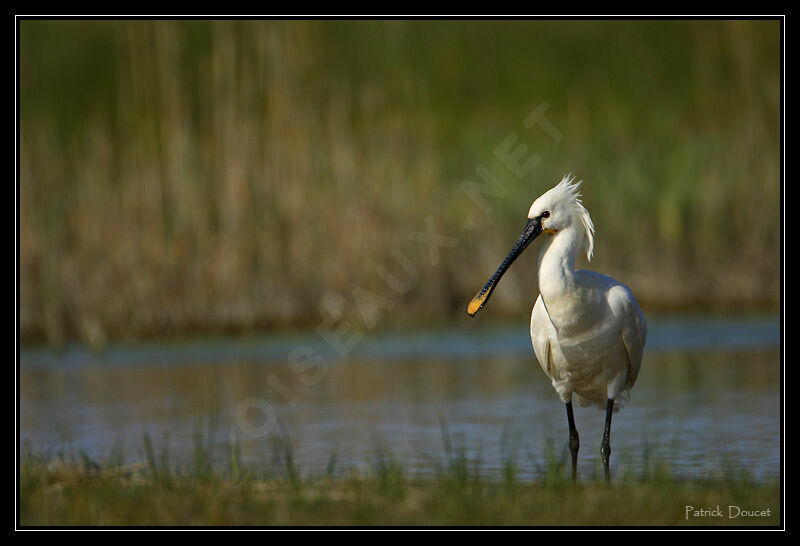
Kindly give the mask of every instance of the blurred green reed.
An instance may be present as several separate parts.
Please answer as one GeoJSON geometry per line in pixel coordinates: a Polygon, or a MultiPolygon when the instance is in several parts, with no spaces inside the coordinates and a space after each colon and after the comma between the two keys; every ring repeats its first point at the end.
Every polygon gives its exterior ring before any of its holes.
{"type": "MultiPolygon", "coordinates": [[[[510,456],[499,480],[487,473],[480,460],[468,461],[460,446],[445,454],[446,465],[437,467],[432,477],[415,476],[388,452],[377,449],[373,464],[359,472],[348,470],[322,476],[302,475],[294,464],[290,439],[284,429],[271,441],[272,453],[263,462],[244,465],[236,461],[236,440],[230,441],[231,465],[216,465],[196,474],[196,463],[182,464],[156,461],[152,439],[144,432],[146,461],[125,464],[113,458],[98,462],[84,453],[23,451],[20,467],[20,524],[25,525],[402,525],[636,525],[778,525],[780,514],[780,485],[775,482],[758,483],[739,470],[692,481],[673,473],[668,463],[654,458],[639,472],[623,472],[624,461],[610,485],[593,477],[583,477],[575,484],[567,475],[564,456],[558,456],[552,444],[542,466],[548,470],[542,479],[532,482],[516,478],[517,458],[510,456]],[[747,510],[771,510],[770,517],[739,519],[717,518],[685,519],[685,505],[707,508],[721,505],[724,512],[731,503],[747,510]]],[[[194,455],[208,462],[214,457],[206,446],[194,455]]],[[[454,445],[445,435],[445,445],[454,445]]],[[[443,435],[448,434],[443,420],[443,435]]]]}
{"type": "MultiPolygon", "coordinates": [[[[569,171],[584,180],[584,200],[597,225],[596,267],[629,284],[646,308],[727,311],[776,308],[779,300],[780,103],[779,24],[775,21],[505,21],[101,22],[25,20],[20,23],[20,329],[23,340],[63,341],[75,337],[100,346],[106,339],[317,325],[325,314],[321,302],[345,297],[344,318],[365,327],[351,293],[359,287],[392,302],[380,318],[380,327],[432,324],[463,317],[464,305],[494,269],[518,234],[531,200],[569,171]],[[493,153],[511,133],[542,159],[529,174],[519,179],[493,153]],[[485,214],[459,187],[466,180],[480,182],[477,166],[484,165],[508,190],[504,197],[486,197],[492,208],[485,214]],[[441,248],[441,262],[432,265],[427,246],[408,240],[411,233],[424,231],[430,215],[438,232],[458,240],[454,248],[441,248]],[[381,265],[401,279],[407,275],[392,253],[399,250],[413,263],[419,280],[403,295],[393,292],[375,271],[381,265]],[[524,128],[523,119],[540,104],[564,137],[558,143],[539,127],[524,128]]],[[[535,251],[513,267],[493,303],[495,316],[519,316],[535,300],[535,251]]]]}

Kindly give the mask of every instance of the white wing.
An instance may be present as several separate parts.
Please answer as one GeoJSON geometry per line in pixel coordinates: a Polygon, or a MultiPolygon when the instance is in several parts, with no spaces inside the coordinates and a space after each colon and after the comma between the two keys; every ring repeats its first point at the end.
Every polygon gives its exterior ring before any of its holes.
{"type": "Polygon", "coordinates": [[[647,333],[647,327],[645,319],[636,299],[632,293],[625,285],[617,284],[609,290],[608,301],[615,315],[620,321],[622,325],[621,336],[628,355],[629,365],[628,375],[625,385],[625,389],[630,389],[636,381],[641,366],[647,333]]]}

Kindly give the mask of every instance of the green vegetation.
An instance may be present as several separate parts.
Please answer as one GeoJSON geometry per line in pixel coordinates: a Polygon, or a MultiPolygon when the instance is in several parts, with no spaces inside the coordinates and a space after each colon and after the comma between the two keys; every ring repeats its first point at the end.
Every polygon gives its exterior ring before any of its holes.
{"type": "Polygon", "coordinates": [[[658,525],[778,525],[780,516],[779,487],[777,483],[755,484],[745,476],[711,481],[689,481],[672,477],[662,466],[655,466],[640,477],[618,479],[613,483],[581,481],[574,485],[565,475],[565,468],[554,463],[543,480],[531,483],[517,479],[512,465],[506,467],[500,480],[483,477],[479,466],[457,456],[433,478],[411,478],[396,461],[379,457],[368,473],[301,478],[290,457],[280,460],[276,472],[246,470],[232,452],[231,463],[225,472],[210,471],[205,460],[196,458],[190,470],[170,470],[149,446],[144,463],[101,465],[84,456],[81,465],[27,454],[20,469],[20,523],[25,526],[48,525],[324,525],[537,525],[541,526],[658,525]],[[771,510],[768,517],[727,518],[730,504],[745,510],[771,510]],[[686,521],[686,505],[710,510],[719,505],[725,517],[691,517],[686,521]]]}
{"type": "MultiPolygon", "coordinates": [[[[342,317],[367,328],[433,324],[463,316],[465,305],[515,240],[530,202],[568,171],[585,180],[584,199],[597,225],[596,267],[629,284],[647,309],[776,309],[779,301],[780,99],[778,21],[653,21],[391,22],[21,21],[20,26],[20,330],[23,340],[63,341],[77,338],[98,345],[107,339],[317,325],[326,315],[321,302],[345,301],[342,317]],[[524,176],[516,176],[494,152],[512,134],[541,160],[524,176]],[[460,189],[464,181],[480,182],[477,167],[484,166],[506,189],[504,196],[485,196],[491,208],[486,213],[460,189]],[[438,233],[455,238],[455,247],[441,247],[438,264],[410,234],[424,231],[429,217],[438,233]],[[387,286],[378,267],[403,277],[398,250],[413,264],[415,279],[401,295],[387,286]],[[352,298],[356,287],[383,299],[378,320],[366,322],[352,298]],[[539,126],[524,127],[525,117],[542,104],[563,138],[557,141],[539,126]]],[[[493,302],[495,316],[521,314],[535,298],[535,252],[528,253],[508,275],[493,302]]]]}

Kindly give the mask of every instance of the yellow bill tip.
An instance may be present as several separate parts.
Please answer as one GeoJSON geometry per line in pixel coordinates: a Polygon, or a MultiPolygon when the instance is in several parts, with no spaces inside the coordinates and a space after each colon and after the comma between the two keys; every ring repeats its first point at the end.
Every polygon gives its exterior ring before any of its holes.
{"type": "Polygon", "coordinates": [[[482,293],[484,294],[479,294],[474,297],[469,303],[467,311],[470,316],[474,316],[480,308],[486,298],[486,293],[482,293]]]}

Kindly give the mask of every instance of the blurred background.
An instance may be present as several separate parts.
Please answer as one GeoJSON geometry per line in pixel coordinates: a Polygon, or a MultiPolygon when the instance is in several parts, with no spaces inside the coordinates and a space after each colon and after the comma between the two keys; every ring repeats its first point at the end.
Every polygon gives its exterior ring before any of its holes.
{"type": "MultiPolygon", "coordinates": [[[[779,183],[779,29],[777,21],[453,21],[327,22],[185,21],[21,21],[20,38],[20,331],[23,341],[58,343],[74,339],[100,344],[107,340],[316,326],[325,317],[324,301],[332,294],[349,298],[356,286],[397,303],[380,324],[386,328],[434,325],[463,320],[465,304],[495,269],[520,232],[530,203],[569,171],[583,181],[584,201],[598,228],[593,268],[616,276],[631,287],[646,311],[697,310],[725,313],[779,308],[779,183]],[[375,271],[379,265],[402,272],[392,252],[399,248],[418,269],[419,283],[399,299],[375,271]],[[525,176],[516,176],[494,153],[511,133],[542,160],[525,176]],[[459,187],[465,180],[482,184],[477,167],[484,166],[508,191],[503,197],[485,196],[492,209],[487,214],[459,187]],[[411,234],[426,231],[426,217],[432,216],[437,234],[457,239],[456,246],[441,246],[439,264],[431,264],[427,245],[408,241],[411,234]],[[545,115],[564,137],[558,142],[539,126],[526,128],[522,121],[543,102],[550,106],[545,115]]],[[[534,250],[511,270],[493,301],[492,316],[521,317],[537,294],[534,250]]]]}
{"type": "MultiPolygon", "coordinates": [[[[92,460],[140,460],[143,435],[179,461],[242,443],[242,456],[259,461],[267,439],[242,425],[248,410],[272,434],[284,422],[299,464],[309,470],[363,465],[384,448],[421,467],[442,454],[443,422],[471,456],[499,470],[514,453],[523,477],[543,476],[549,445],[558,453],[567,440],[563,408],[533,357],[526,326],[537,294],[536,244],[513,265],[483,315],[469,320],[465,306],[517,240],[532,201],[570,172],[583,181],[583,199],[597,227],[593,268],[630,285],[648,317],[650,338],[632,404],[615,419],[614,472],[647,467],[653,443],[674,470],[696,477],[733,467],[767,480],[778,477],[780,417],[780,21],[21,21],[19,38],[19,331],[21,339],[21,437],[33,449],[74,449],[92,460]],[[502,159],[502,152],[524,151],[521,174],[502,159]],[[532,112],[541,112],[548,123],[525,124],[532,112]]],[[[575,413],[586,449],[581,472],[596,470],[603,414],[586,410],[575,413]]]]}

